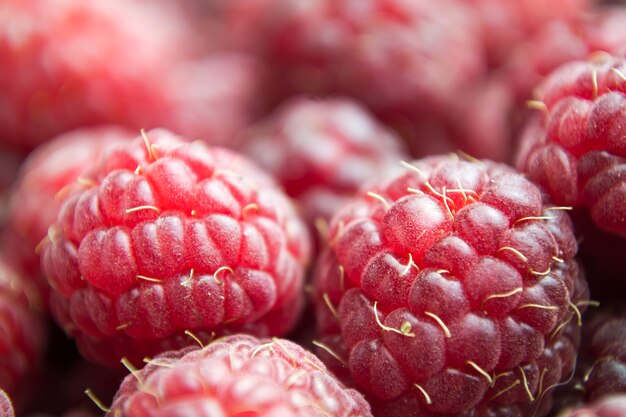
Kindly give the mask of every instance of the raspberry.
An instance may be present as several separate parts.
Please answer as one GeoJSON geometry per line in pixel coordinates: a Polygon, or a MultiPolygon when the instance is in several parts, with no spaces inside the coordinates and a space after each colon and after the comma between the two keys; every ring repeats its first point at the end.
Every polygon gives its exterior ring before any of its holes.
{"type": "Polygon", "coordinates": [[[605,51],[623,57],[626,53],[626,35],[623,29],[626,22],[626,9],[622,3],[621,7],[616,5],[600,7],[594,13],[590,15],[588,20],[585,24],[583,35],[589,46],[589,51],[605,51]]]}
{"type": "Polygon", "coordinates": [[[366,2],[345,2],[319,1],[314,3],[279,1],[266,5],[260,22],[266,31],[259,40],[269,56],[279,60],[277,64],[287,64],[285,71],[300,91],[313,92],[345,92],[378,109],[399,109],[408,110],[406,106],[417,105],[423,108],[447,103],[451,96],[456,94],[460,86],[467,85],[473,75],[482,73],[482,61],[479,48],[474,42],[474,28],[466,13],[466,9],[452,1],[434,3],[425,1],[405,2],[390,0],[373,0],[366,2]],[[453,55],[442,52],[455,51],[453,55]]]}
{"type": "MultiPolygon", "coordinates": [[[[18,403],[25,392],[26,382],[35,370],[44,347],[44,327],[41,317],[33,310],[39,304],[36,294],[26,281],[25,281],[12,270],[4,259],[0,259],[0,387],[18,403]]],[[[4,402],[0,395],[0,403],[4,402]]]]}
{"type": "MultiPolygon", "coordinates": [[[[232,147],[236,145],[234,140],[241,129],[249,125],[256,116],[260,104],[257,99],[259,84],[260,63],[246,54],[231,52],[216,52],[201,59],[184,62],[177,65],[169,71],[153,86],[154,100],[161,104],[159,110],[145,116],[144,125],[165,127],[183,136],[207,141],[211,144],[232,147]]],[[[133,124],[140,126],[139,122],[133,124]]]]}
{"type": "MultiPolygon", "coordinates": [[[[382,120],[401,130],[417,151],[434,142],[421,133],[434,129],[445,130],[449,108],[456,106],[460,94],[470,88],[485,74],[486,65],[477,27],[472,20],[472,16],[463,2],[448,0],[435,2],[423,0],[409,2],[393,0],[343,1],[324,0],[314,1],[258,0],[234,5],[226,13],[235,36],[270,64],[271,83],[279,99],[297,93],[320,95],[345,95],[356,99],[371,109],[382,120]],[[248,32],[238,30],[245,27],[248,32]]],[[[454,142],[455,138],[446,138],[452,140],[451,149],[465,144],[454,142]]]]}
{"type": "Polygon", "coordinates": [[[603,314],[596,320],[597,324],[591,333],[589,355],[591,359],[590,366],[585,375],[584,384],[586,396],[591,401],[595,401],[606,395],[617,394],[626,394],[626,314],[603,314]]]}
{"type": "Polygon", "coordinates": [[[330,245],[319,259],[314,276],[318,329],[326,339],[339,334],[348,354],[344,359],[356,384],[367,393],[380,415],[435,416],[475,412],[479,415],[541,415],[548,411],[551,388],[571,375],[575,361],[579,316],[589,294],[584,277],[574,257],[576,246],[570,219],[564,211],[543,201],[542,191],[510,167],[488,161],[469,162],[440,156],[414,162],[361,190],[358,196],[331,219],[330,245]]]}
{"type": "Polygon", "coordinates": [[[620,395],[603,399],[597,402],[579,407],[573,410],[565,410],[558,414],[559,417],[618,417],[626,415],[626,395],[620,395]]]}
{"type": "Polygon", "coordinates": [[[137,116],[139,112],[154,111],[150,83],[157,80],[164,67],[191,54],[186,45],[193,45],[181,22],[146,2],[123,0],[108,2],[84,2],[76,0],[33,0],[23,1],[9,0],[0,6],[0,22],[3,29],[0,35],[0,60],[7,75],[0,82],[0,88],[3,92],[0,102],[0,141],[5,145],[29,149],[58,134],[75,127],[110,121],[122,123],[137,116]],[[160,30],[149,30],[156,26],[160,30]]]}
{"type": "Polygon", "coordinates": [[[116,142],[133,138],[134,134],[120,127],[104,126],[102,127],[80,129],[62,134],[33,151],[23,163],[11,193],[8,220],[9,225],[4,237],[4,251],[13,262],[26,273],[26,277],[31,277],[36,280],[42,294],[42,299],[47,300],[48,286],[47,282],[40,272],[39,257],[36,253],[37,246],[46,235],[49,226],[56,221],[58,210],[57,198],[68,192],[85,168],[95,163],[101,153],[116,142]]]}
{"type": "Polygon", "coordinates": [[[282,339],[259,340],[250,336],[236,335],[219,339],[200,349],[185,349],[175,352],[167,352],[147,361],[147,366],[124,379],[107,416],[124,416],[151,415],[159,410],[167,410],[168,415],[223,416],[285,416],[338,416],[371,416],[368,404],[356,391],[346,388],[333,377],[315,356],[294,343],[282,339]]]}
{"type": "Polygon", "coordinates": [[[92,360],[113,365],[124,356],[133,361],[162,351],[192,343],[191,332],[203,339],[214,333],[245,331],[265,336],[285,334],[297,319],[301,305],[304,268],[309,256],[309,235],[290,202],[268,177],[246,159],[226,149],[208,147],[202,142],[184,143],[182,139],[164,130],[153,130],[129,143],[112,147],[84,177],[83,185],[63,199],[57,221],[50,229],[42,251],[42,268],[54,290],[50,301],[52,313],[67,333],[76,338],[81,354],[92,360]]]}
{"type": "MultiPolygon", "coordinates": [[[[533,37],[535,33],[556,21],[565,22],[574,22],[585,13],[591,10],[592,0],[556,0],[547,4],[540,0],[469,0],[469,4],[476,15],[475,19],[480,23],[482,37],[492,66],[501,66],[508,60],[511,49],[533,37]]],[[[541,43],[534,46],[541,48],[541,43]]],[[[552,51],[558,53],[562,51],[552,51]]]]}
{"type": "Polygon", "coordinates": [[[540,88],[538,105],[544,110],[543,114],[531,121],[525,132],[517,158],[517,164],[531,179],[544,187],[555,203],[588,209],[595,224],[604,230],[626,236],[626,214],[621,203],[626,197],[626,186],[621,178],[626,150],[622,141],[624,120],[623,110],[626,105],[626,62],[623,58],[607,57],[599,60],[586,62],[576,61],[561,67],[551,74],[540,88]]]}
{"type": "Polygon", "coordinates": [[[294,98],[283,105],[269,119],[250,129],[242,150],[275,176],[289,195],[299,200],[307,218],[312,223],[320,217],[328,221],[335,212],[362,184],[386,166],[407,158],[399,138],[375,120],[364,107],[350,99],[338,98],[323,100],[315,100],[304,98],[294,98]]]}

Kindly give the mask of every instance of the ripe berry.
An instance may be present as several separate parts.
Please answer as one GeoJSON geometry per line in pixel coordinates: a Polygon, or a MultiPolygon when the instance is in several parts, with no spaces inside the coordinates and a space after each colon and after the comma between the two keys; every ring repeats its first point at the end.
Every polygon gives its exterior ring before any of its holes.
{"type": "MultiPolygon", "coordinates": [[[[574,22],[591,9],[593,0],[557,0],[547,3],[535,0],[469,0],[473,11],[481,29],[481,35],[492,66],[499,66],[505,64],[510,57],[511,50],[534,36],[536,32],[540,31],[554,22],[561,22],[565,23],[574,22]]],[[[540,44],[535,46],[541,48],[540,44]]],[[[561,51],[552,51],[558,53],[561,51]]]]}
{"type": "Polygon", "coordinates": [[[356,198],[331,219],[330,245],[317,263],[314,280],[318,325],[322,337],[339,336],[347,355],[343,359],[357,385],[370,396],[375,411],[382,415],[429,416],[469,413],[510,413],[514,415],[544,415],[553,386],[568,378],[574,367],[579,317],[588,293],[581,269],[573,258],[576,248],[571,222],[564,211],[543,200],[540,189],[511,168],[488,161],[469,162],[451,158],[433,157],[416,161],[362,189],[356,198]]]}
{"type": "Polygon", "coordinates": [[[152,3],[127,0],[100,2],[86,2],[78,0],[6,0],[0,6],[0,61],[3,67],[3,75],[0,80],[0,143],[6,147],[29,149],[69,129],[105,122],[139,124],[138,128],[146,126],[144,116],[156,110],[158,103],[153,98],[152,91],[168,67],[192,54],[193,43],[182,21],[152,3]]]}
{"type": "MultiPolygon", "coordinates": [[[[318,96],[344,95],[354,98],[369,108],[382,120],[400,131],[416,152],[427,152],[437,146],[440,151],[461,147],[470,152],[460,138],[447,136],[450,108],[456,107],[460,97],[485,75],[486,62],[479,36],[479,28],[464,2],[452,0],[429,1],[425,0],[402,1],[392,0],[344,1],[322,0],[316,1],[256,0],[242,3],[234,1],[227,9],[228,30],[251,50],[268,63],[270,75],[269,87],[277,97],[276,101],[297,93],[318,96]],[[438,142],[432,139],[436,130],[444,139],[438,142]]],[[[482,151],[490,152],[491,148],[483,146],[482,151]]]]}
{"type": "Polygon", "coordinates": [[[626,62],[623,58],[604,57],[597,60],[572,62],[561,67],[551,74],[539,89],[537,105],[544,111],[527,126],[517,158],[517,166],[528,174],[529,178],[544,187],[556,204],[587,208],[595,224],[602,229],[626,237],[626,206],[620,203],[626,199],[626,189],[622,174],[626,152],[623,139],[623,131],[626,103],[626,62]]]}
{"type": "MultiPolygon", "coordinates": [[[[31,285],[13,270],[4,259],[0,259],[0,387],[16,401],[20,403],[28,385],[27,382],[36,368],[44,346],[44,324],[42,319],[35,311],[39,303],[36,292],[31,285]]],[[[5,405],[4,400],[0,394],[0,411],[5,405]]]]}
{"type": "Polygon", "coordinates": [[[246,159],[228,150],[208,147],[202,142],[186,143],[166,130],[153,130],[130,142],[112,147],[84,177],[83,183],[63,199],[57,221],[49,230],[42,252],[42,268],[52,288],[51,309],[58,323],[76,339],[82,354],[89,359],[111,364],[125,357],[133,360],[192,343],[191,331],[204,340],[212,334],[245,331],[265,336],[285,334],[293,325],[301,308],[304,269],[309,257],[309,235],[290,202],[268,177],[246,159]]]}
{"type": "Polygon", "coordinates": [[[9,259],[25,273],[25,278],[31,278],[37,282],[43,302],[47,303],[48,291],[48,283],[41,273],[37,246],[47,234],[48,227],[56,221],[59,208],[58,200],[75,187],[82,171],[94,164],[105,149],[122,140],[129,140],[134,137],[133,133],[120,127],[110,126],[79,129],[62,134],[32,152],[21,166],[15,183],[11,192],[8,219],[8,225],[3,237],[3,248],[9,259]]]}
{"type": "Polygon", "coordinates": [[[294,343],[282,339],[260,340],[249,336],[235,335],[216,340],[201,349],[188,348],[175,352],[168,352],[146,360],[147,364],[142,370],[127,376],[120,387],[107,416],[129,417],[164,412],[168,415],[192,415],[200,417],[237,417],[242,416],[275,417],[353,416],[366,417],[371,416],[369,406],[362,396],[354,390],[346,388],[332,376],[315,356],[294,343]]]}
{"type": "Polygon", "coordinates": [[[317,100],[302,98],[292,99],[279,108],[269,119],[251,128],[246,136],[242,150],[272,174],[281,183],[288,195],[297,199],[302,206],[307,219],[312,223],[319,218],[328,220],[337,210],[360,186],[389,165],[395,164],[407,157],[399,138],[372,117],[367,110],[355,101],[344,98],[317,100]]]}

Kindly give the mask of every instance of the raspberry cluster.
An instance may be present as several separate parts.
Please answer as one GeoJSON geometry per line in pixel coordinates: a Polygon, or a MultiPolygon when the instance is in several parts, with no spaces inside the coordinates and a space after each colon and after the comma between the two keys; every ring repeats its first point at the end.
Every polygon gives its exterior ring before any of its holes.
{"type": "Polygon", "coordinates": [[[626,288],[626,170],[626,48],[626,6],[610,0],[243,0],[106,0],[2,0],[0,12],[0,417],[186,416],[209,417],[544,417],[619,416],[626,391],[623,347],[626,324],[621,315],[626,288]]]}

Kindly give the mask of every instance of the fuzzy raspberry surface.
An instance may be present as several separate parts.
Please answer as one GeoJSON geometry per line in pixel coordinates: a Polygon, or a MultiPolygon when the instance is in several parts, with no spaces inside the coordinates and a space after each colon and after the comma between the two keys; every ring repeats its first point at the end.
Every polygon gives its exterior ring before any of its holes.
{"type": "Polygon", "coordinates": [[[585,278],[574,257],[577,248],[570,219],[564,211],[544,200],[539,188],[508,166],[487,161],[466,161],[451,157],[438,156],[415,161],[363,188],[353,202],[345,206],[331,221],[330,244],[316,265],[314,280],[318,327],[322,340],[334,340],[335,367],[343,360],[357,386],[368,394],[376,413],[384,416],[507,415],[543,415],[549,408],[552,386],[568,378],[574,368],[578,329],[576,325],[588,293],[585,278]]]}
{"type": "Polygon", "coordinates": [[[103,126],[101,127],[79,129],[62,134],[39,147],[31,153],[21,166],[15,183],[9,196],[8,225],[3,237],[3,246],[5,254],[24,272],[26,277],[31,277],[37,281],[45,303],[48,295],[48,283],[40,273],[39,257],[36,252],[37,246],[46,235],[50,225],[55,223],[59,208],[59,200],[75,186],[81,172],[93,166],[105,149],[120,141],[129,140],[135,137],[135,133],[117,126],[103,126]]]}
{"type": "Polygon", "coordinates": [[[251,336],[235,335],[216,340],[201,349],[189,348],[156,356],[141,370],[125,378],[107,415],[122,417],[144,415],[164,416],[183,415],[192,415],[200,417],[242,417],[247,416],[270,417],[304,417],[323,416],[346,417],[367,417],[372,415],[369,406],[361,394],[342,385],[312,353],[289,341],[280,339],[257,339],[251,336]]]}
{"type": "Polygon", "coordinates": [[[291,203],[270,178],[244,157],[222,148],[212,148],[201,142],[187,143],[167,130],[152,130],[129,143],[111,147],[92,171],[84,174],[83,186],[67,195],[62,202],[56,224],[51,227],[42,251],[42,268],[52,288],[51,309],[58,323],[76,339],[81,353],[91,360],[112,364],[124,356],[137,363],[145,356],[194,343],[188,331],[205,341],[213,333],[245,331],[265,336],[285,334],[297,320],[301,305],[304,268],[308,261],[310,248],[309,235],[291,203]]]}
{"type": "MultiPolygon", "coordinates": [[[[45,344],[44,322],[35,310],[38,305],[37,294],[29,283],[16,273],[3,257],[0,261],[0,387],[19,404],[26,389],[28,379],[37,366],[45,344]]],[[[0,410],[5,406],[0,394],[0,410]]]]}
{"type": "Polygon", "coordinates": [[[127,124],[136,128],[152,126],[151,114],[156,113],[163,104],[152,92],[171,66],[178,62],[195,56],[196,43],[183,22],[176,14],[153,3],[134,0],[118,0],[103,2],[85,2],[78,0],[7,0],[0,4],[0,60],[3,66],[3,76],[0,81],[0,142],[3,146],[27,150],[69,129],[105,122],[127,124]]]}
{"type": "Polygon", "coordinates": [[[256,161],[279,181],[289,195],[299,200],[310,223],[320,217],[328,221],[345,200],[353,195],[360,186],[388,166],[409,158],[401,140],[379,122],[360,104],[350,99],[340,98],[318,100],[301,97],[292,99],[280,107],[270,118],[251,128],[246,136],[242,151],[256,161]]]}
{"type": "Polygon", "coordinates": [[[607,56],[590,61],[575,61],[559,68],[548,77],[540,88],[537,101],[545,110],[528,124],[517,157],[517,166],[533,180],[545,188],[555,203],[588,209],[593,222],[602,229],[626,237],[626,212],[622,203],[626,197],[626,184],[622,178],[626,148],[623,138],[624,112],[626,105],[626,61],[622,58],[607,56]]]}
{"type": "Polygon", "coordinates": [[[626,415],[626,395],[619,395],[602,399],[602,400],[582,406],[570,411],[565,411],[558,415],[561,417],[620,417],[626,415]]]}

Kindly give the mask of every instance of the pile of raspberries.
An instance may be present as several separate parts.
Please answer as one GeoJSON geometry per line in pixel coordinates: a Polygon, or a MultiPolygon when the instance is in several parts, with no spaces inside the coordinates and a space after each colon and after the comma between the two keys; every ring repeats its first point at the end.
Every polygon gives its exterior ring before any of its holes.
{"type": "Polygon", "coordinates": [[[626,417],[626,2],[599,0],[106,0],[3,0],[0,4],[0,417],[626,417]]]}

